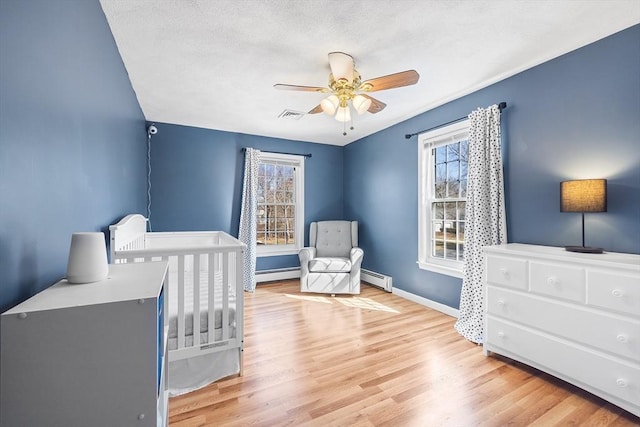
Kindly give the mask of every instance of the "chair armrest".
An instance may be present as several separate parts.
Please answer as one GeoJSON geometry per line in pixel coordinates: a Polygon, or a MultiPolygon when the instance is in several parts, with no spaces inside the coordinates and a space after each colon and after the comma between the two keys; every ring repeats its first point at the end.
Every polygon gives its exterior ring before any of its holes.
{"type": "Polygon", "coordinates": [[[350,259],[353,267],[358,268],[360,268],[360,264],[362,263],[364,253],[362,249],[358,247],[355,247],[351,249],[350,254],[350,259]]]}
{"type": "Polygon", "coordinates": [[[305,247],[299,250],[299,258],[301,263],[307,263],[312,259],[316,257],[316,248],[314,247],[305,247]]]}
{"type": "Polygon", "coordinates": [[[309,266],[308,265],[311,259],[315,258],[316,254],[316,247],[306,247],[299,250],[298,254],[300,262],[301,270],[301,275],[304,276],[308,271],[309,266]]]}

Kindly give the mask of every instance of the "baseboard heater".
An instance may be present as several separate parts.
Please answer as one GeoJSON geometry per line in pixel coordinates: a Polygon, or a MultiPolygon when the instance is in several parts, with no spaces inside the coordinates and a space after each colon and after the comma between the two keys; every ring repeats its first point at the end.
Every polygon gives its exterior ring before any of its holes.
{"type": "Polygon", "coordinates": [[[361,280],[366,282],[376,287],[378,287],[388,292],[392,292],[392,277],[388,276],[372,271],[365,269],[361,269],[361,280]]]}
{"type": "Polygon", "coordinates": [[[287,268],[275,269],[256,271],[256,282],[259,283],[273,281],[292,279],[300,277],[300,267],[293,267],[291,268],[287,268]]]}

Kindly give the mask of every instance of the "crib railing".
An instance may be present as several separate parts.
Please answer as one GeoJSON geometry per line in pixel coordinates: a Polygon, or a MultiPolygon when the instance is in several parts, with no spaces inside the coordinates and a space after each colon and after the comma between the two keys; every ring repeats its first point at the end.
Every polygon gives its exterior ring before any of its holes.
{"type": "MultiPolygon", "coordinates": [[[[169,272],[165,288],[166,300],[170,301],[175,297],[172,293],[177,293],[177,327],[176,348],[169,351],[169,360],[176,360],[235,347],[242,349],[243,331],[243,273],[242,266],[244,246],[235,239],[221,232],[208,232],[208,239],[213,233],[217,244],[203,247],[170,247],[170,241],[173,234],[175,244],[184,244],[190,241],[181,233],[146,233],[142,239],[136,238],[120,248],[112,249],[112,263],[143,262],[165,260],[169,262],[169,272]],[[186,300],[187,290],[193,297],[193,314],[190,320],[192,328],[193,345],[187,345],[187,328],[188,314],[185,309],[188,305],[186,300]],[[201,283],[203,275],[207,275],[207,301],[201,301],[201,283]],[[207,335],[202,337],[201,316],[206,311],[207,320],[207,335]],[[220,329],[216,339],[216,313],[219,309],[221,318],[220,329]],[[156,248],[151,241],[157,237],[165,242],[156,248]],[[230,320],[232,309],[234,311],[235,323],[230,320]]],[[[195,236],[199,233],[188,233],[195,236]]]]}

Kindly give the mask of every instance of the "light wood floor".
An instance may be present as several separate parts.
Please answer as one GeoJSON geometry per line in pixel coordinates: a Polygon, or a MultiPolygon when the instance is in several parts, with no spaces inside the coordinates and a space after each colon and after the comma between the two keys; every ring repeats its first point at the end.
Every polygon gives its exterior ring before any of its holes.
{"type": "Polygon", "coordinates": [[[525,425],[548,426],[623,426],[640,425],[638,418],[586,392],[526,366],[498,357],[484,357],[481,347],[462,339],[453,328],[454,318],[369,286],[364,286],[361,296],[326,296],[300,293],[298,280],[260,284],[255,294],[246,294],[244,376],[225,379],[200,390],[170,400],[170,426],[176,427],[236,425],[269,426],[521,426],[525,425]]]}

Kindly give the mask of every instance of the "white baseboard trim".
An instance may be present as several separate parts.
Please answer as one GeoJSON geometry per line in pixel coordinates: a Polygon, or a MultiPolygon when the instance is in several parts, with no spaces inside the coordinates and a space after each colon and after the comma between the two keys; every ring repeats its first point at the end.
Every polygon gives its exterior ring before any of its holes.
{"type": "Polygon", "coordinates": [[[447,315],[457,318],[459,317],[459,310],[437,302],[428,299],[411,293],[394,287],[392,293],[398,296],[409,300],[432,309],[439,311],[447,315]]]}
{"type": "Polygon", "coordinates": [[[276,269],[270,270],[256,271],[256,283],[291,279],[300,278],[300,268],[285,268],[283,269],[276,269]]]}

